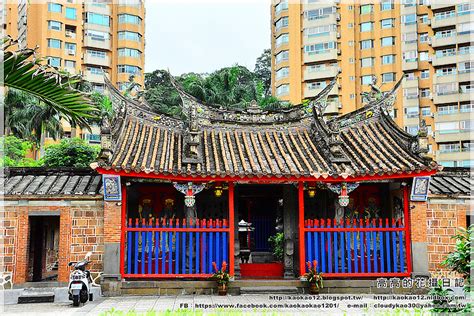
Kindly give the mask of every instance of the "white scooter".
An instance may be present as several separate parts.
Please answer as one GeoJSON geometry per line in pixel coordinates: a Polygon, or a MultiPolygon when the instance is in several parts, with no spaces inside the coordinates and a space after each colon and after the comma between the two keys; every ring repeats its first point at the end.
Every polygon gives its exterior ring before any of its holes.
{"type": "Polygon", "coordinates": [[[86,303],[88,300],[93,301],[93,294],[91,293],[92,281],[90,274],[86,267],[90,262],[89,260],[92,253],[88,252],[85,257],[83,261],[77,262],[69,262],[67,266],[74,266],[74,270],[70,273],[68,290],[69,296],[69,300],[73,300],[73,306],[79,306],[80,303],[86,303]]]}

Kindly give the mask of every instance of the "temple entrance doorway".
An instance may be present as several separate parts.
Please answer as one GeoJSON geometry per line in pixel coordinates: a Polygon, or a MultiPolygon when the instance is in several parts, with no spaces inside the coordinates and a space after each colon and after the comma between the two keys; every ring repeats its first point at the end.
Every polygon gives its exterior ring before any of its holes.
{"type": "Polygon", "coordinates": [[[239,228],[240,260],[241,276],[244,277],[264,278],[283,277],[283,265],[280,258],[274,257],[272,243],[268,240],[275,237],[278,232],[283,233],[283,185],[238,184],[237,204],[239,228]]]}

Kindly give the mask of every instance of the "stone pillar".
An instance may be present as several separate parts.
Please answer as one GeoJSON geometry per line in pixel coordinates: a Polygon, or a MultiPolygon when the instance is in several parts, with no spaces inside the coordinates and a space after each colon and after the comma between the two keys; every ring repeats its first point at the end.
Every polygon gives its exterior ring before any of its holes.
{"type": "Polygon", "coordinates": [[[410,226],[411,232],[412,262],[413,276],[425,276],[429,274],[429,267],[427,246],[428,242],[427,235],[427,212],[428,208],[426,202],[418,202],[410,201],[410,226]]]}
{"type": "Polygon", "coordinates": [[[104,273],[103,277],[119,280],[121,276],[120,273],[120,248],[121,234],[122,202],[106,201],[104,203],[104,273]]]}
{"type": "Polygon", "coordinates": [[[298,252],[294,250],[296,249],[299,241],[298,235],[297,218],[298,211],[297,190],[293,185],[285,185],[283,189],[283,219],[284,229],[283,229],[285,240],[284,267],[284,278],[293,279],[298,273],[298,266],[295,262],[299,262],[298,257],[298,252]]]}

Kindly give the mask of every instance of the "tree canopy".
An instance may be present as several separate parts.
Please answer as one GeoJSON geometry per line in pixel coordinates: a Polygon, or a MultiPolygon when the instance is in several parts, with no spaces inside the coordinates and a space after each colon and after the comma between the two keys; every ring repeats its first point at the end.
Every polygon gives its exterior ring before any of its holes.
{"type": "MultiPolygon", "coordinates": [[[[253,99],[264,109],[275,109],[289,106],[289,104],[280,101],[270,95],[270,85],[271,79],[269,50],[265,50],[263,54],[258,58],[254,73],[244,66],[236,65],[219,69],[209,74],[187,73],[173,78],[183,87],[185,91],[203,102],[210,105],[220,106],[230,109],[245,109],[253,99]]],[[[145,74],[145,92],[144,97],[157,111],[175,116],[181,115],[181,99],[171,83],[169,73],[164,70],[155,70],[154,72],[145,74]]]]}
{"type": "Polygon", "coordinates": [[[94,161],[95,161],[100,150],[100,146],[94,146],[90,145],[80,138],[67,139],[62,139],[60,143],[48,146],[44,158],[44,165],[48,167],[87,167],[94,161]]]}

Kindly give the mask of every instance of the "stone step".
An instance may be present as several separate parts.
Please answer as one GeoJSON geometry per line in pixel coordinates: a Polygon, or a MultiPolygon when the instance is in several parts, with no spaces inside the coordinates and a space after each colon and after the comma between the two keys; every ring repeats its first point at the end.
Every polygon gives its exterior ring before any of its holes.
{"type": "Polygon", "coordinates": [[[18,298],[18,304],[37,303],[41,303],[54,302],[55,297],[54,290],[55,289],[47,288],[25,288],[21,294],[18,298]]]}
{"type": "Polygon", "coordinates": [[[259,286],[255,287],[251,286],[253,287],[241,287],[240,289],[240,293],[243,294],[296,294],[298,293],[298,289],[297,287],[285,286],[259,286]]]}

